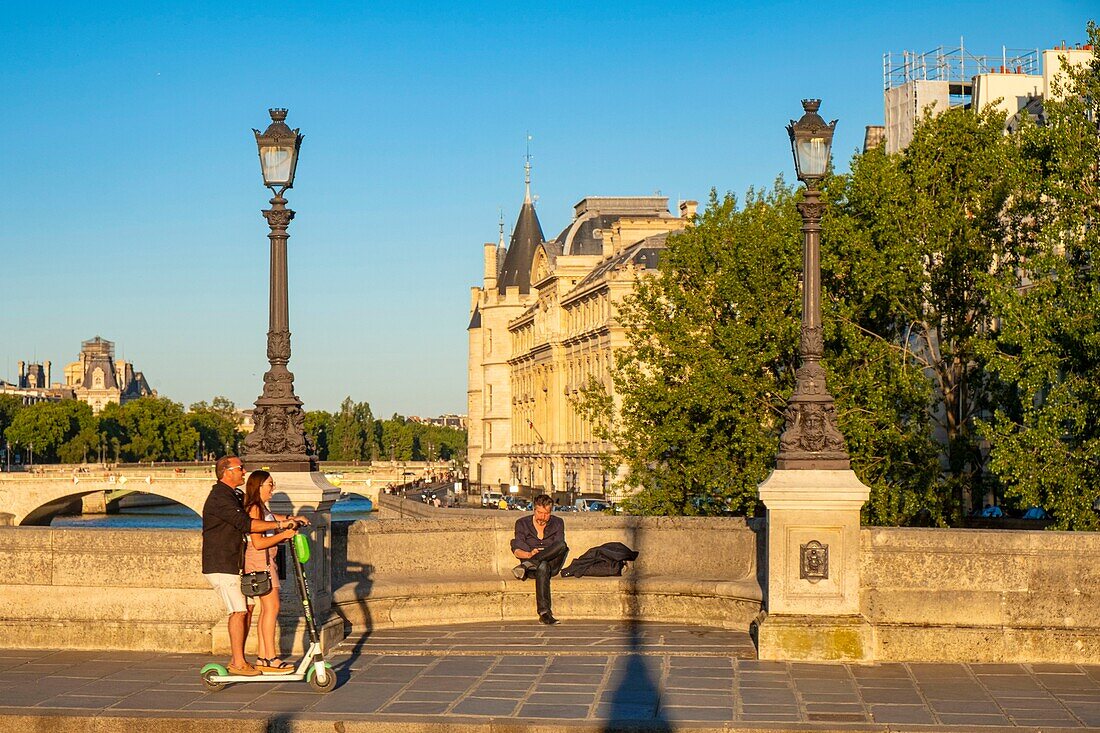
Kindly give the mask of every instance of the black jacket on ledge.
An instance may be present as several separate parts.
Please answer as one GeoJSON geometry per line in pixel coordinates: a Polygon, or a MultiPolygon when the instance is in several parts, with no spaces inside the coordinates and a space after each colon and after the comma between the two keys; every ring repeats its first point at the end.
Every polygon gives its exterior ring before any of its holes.
{"type": "Polygon", "coordinates": [[[588,550],[578,557],[567,567],[561,571],[561,576],[567,577],[600,576],[621,576],[625,563],[635,561],[639,553],[619,542],[609,542],[588,550]]]}

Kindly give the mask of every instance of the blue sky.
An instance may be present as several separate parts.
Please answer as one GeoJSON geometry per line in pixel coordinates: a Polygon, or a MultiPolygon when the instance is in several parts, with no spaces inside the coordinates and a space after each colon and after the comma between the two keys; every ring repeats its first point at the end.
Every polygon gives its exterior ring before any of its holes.
{"type": "Polygon", "coordinates": [[[96,3],[6,4],[0,31],[0,88],[4,88],[0,158],[6,177],[0,216],[0,378],[14,380],[17,360],[53,360],[55,381],[85,339],[102,334],[165,396],[186,404],[223,394],[245,407],[259,395],[266,359],[268,249],[262,209],[268,204],[250,128],[267,126],[267,107],[284,106],[305,137],[290,205],[298,214],[290,229],[290,312],[297,391],[308,409],[335,409],[344,396],[370,402],[377,415],[465,412],[467,319],[470,286],[480,283],[482,243],[497,239],[498,209],[511,227],[523,198],[523,155],[529,130],[539,215],[548,237],[568,224],[574,203],[587,195],[661,194],[705,201],[710,189],[739,192],[793,175],[784,125],[799,114],[801,97],[822,97],[822,115],[839,120],[834,152],[841,167],[862,142],[865,124],[882,124],[882,53],[956,44],[960,36],[979,54],[1081,41],[1094,4],[1083,2],[912,3],[638,2],[476,3],[96,3]]]}

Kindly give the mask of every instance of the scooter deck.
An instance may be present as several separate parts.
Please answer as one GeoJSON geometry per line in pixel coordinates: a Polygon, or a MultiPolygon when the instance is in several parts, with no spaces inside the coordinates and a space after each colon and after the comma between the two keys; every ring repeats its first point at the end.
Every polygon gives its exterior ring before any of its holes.
{"type": "Polygon", "coordinates": [[[210,680],[213,682],[223,683],[244,682],[274,682],[301,681],[305,679],[306,673],[295,673],[279,674],[243,675],[211,675],[210,680]]]}

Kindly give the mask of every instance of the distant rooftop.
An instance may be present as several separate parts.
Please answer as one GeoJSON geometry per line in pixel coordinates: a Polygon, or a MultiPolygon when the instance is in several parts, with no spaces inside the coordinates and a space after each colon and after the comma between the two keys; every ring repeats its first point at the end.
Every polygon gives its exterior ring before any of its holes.
{"type": "Polygon", "coordinates": [[[976,55],[966,48],[961,37],[958,48],[946,48],[942,46],[922,53],[912,51],[888,52],[883,54],[883,74],[884,90],[892,89],[913,81],[942,81],[969,84],[975,75],[987,73],[1014,73],[1036,75],[1040,74],[1040,54],[1038,49],[1011,49],[1003,46],[1000,54],[976,55]]]}

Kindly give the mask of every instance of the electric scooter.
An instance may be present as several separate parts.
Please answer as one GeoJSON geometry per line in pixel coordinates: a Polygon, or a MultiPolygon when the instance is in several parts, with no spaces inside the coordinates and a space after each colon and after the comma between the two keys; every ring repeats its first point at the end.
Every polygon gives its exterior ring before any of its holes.
{"type": "Polygon", "coordinates": [[[272,683],[304,680],[318,693],[328,693],[336,686],[336,675],[330,664],[324,660],[320,639],[312,608],[309,586],[305,571],[305,564],[309,561],[311,552],[308,537],[299,534],[292,537],[293,551],[289,554],[293,557],[294,572],[300,597],[302,601],[310,642],[309,647],[293,672],[288,674],[265,674],[250,676],[230,674],[224,664],[210,663],[204,666],[200,673],[203,685],[209,690],[218,691],[230,683],[272,683]]]}

